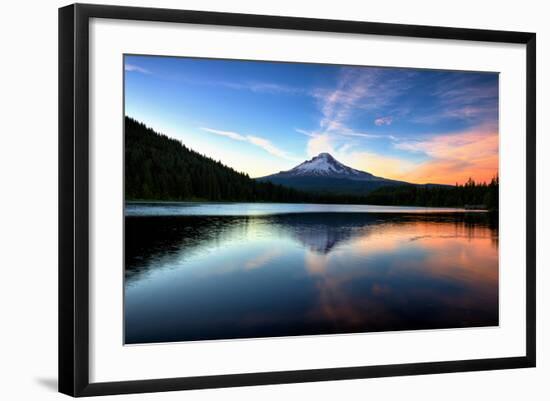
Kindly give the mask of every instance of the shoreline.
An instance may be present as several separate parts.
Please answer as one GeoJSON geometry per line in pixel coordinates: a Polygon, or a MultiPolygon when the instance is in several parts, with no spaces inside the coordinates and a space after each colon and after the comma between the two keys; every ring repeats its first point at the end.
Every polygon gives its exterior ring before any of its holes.
{"type": "Polygon", "coordinates": [[[327,206],[336,206],[340,207],[345,206],[358,207],[363,207],[404,208],[417,209],[440,210],[449,210],[449,212],[462,212],[485,213],[498,213],[498,210],[480,209],[471,209],[466,207],[446,206],[428,206],[406,205],[392,205],[349,203],[313,203],[281,202],[256,202],[234,201],[177,201],[155,200],[125,200],[124,205],[144,205],[148,204],[157,205],[175,205],[179,204],[214,205],[236,205],[240,204],[253,205],[296,205],[327,206]]]}
{"type": "Polygon", "coordinates": [[[163,201],[159,202],[143,201],[132,201],[125,203],[123,212],[125,217],[170,216],[259,216],[299,214],[304,215],[318,214],[365,215],[403,215],[431,216],[441,215],[486,216],[491,219],[498,216],[498,212],[462,208],[440,207],[376,205],[358,204],[341,204],[265,203],[223,202],[177,202],[163,201]]]}

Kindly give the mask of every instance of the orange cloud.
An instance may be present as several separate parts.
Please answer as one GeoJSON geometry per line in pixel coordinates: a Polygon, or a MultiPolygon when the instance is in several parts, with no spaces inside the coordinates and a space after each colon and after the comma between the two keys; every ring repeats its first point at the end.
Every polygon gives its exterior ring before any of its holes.
{"type": "MultiPolygon", "coordinates": [[[[403,224],[388,223],[376,225],[375,229],[366,230],[356,238],[345,244],[346,250],[340,254],[337,250],[325,255],[306,253],[306,269],[314,281],[318,295],[317,301],[306,317],[312,321],[332,322],[335,327],[345,327],[351,331],[368,327],[370,332],[391,327],[400,327],[410,300],[426,299],[435,305],[443,305],[451,314],[459,310],[492,310],[498,304],[498,247],[495,243],[495,234],[489,227],[473,226],[462,223],[447,223],[436,221],[416,221],[403,224]],[[404,283],[412,275],[440,284],[451,283],[466,290],[461,293],[434,290],[434,286],[403,286],[395,283],[404,283]],[[392,259],[381,270],[376,263],[368,263],[377,253],[381,256],[392,254],[392,259]],[[361,298],[351,289],[351,283],[364,283],[361,298]],[[419,250],[416,257],[408,256],[411,249],[419,250]]],[[[461,319],[466,315],[457,312],[461,319]]]]}
{"type": "Polygon", "coordinates": [[[489,182],[494,176],[498,174],[498,156],[494,156],[489,158],[479,159],[473,162],[463,163],[465,162],[454,160],[436,160],[424,163],[406,175],[401,177],[395,177],[415,183],[433,183],[454,185],[455,183],[462,184],[466,182],[471,177],[477,182],[489,182]]]}
{"type": "Polygon", "coordinates": [[[394,157],[385,156],[369,152],[354,152],[348,155],[336,153],[337,158],[347,164],[355,168],[363,171],[367,171],[377,176],[388,178],[407,177],[408,173],[415,168],[415,163],[406,160],[394,157]]]}
{"type": "Polygon", "coordinates": [[[254,269],[265,266],[267,264],[278,257],[283,253],[281,249],[269,249],[265,252],[260,254],[246,262],[245,267],[247,269],[254,269]]]}
{"type": "Polygon", "coordinates": [[[411,182],[422,183],[437,183],[448,184],[463,183],[471,177],[478,182],[483,181],[489,182],[498,172],[498,157],[499,141],[497,132],[480,130],[456,134],[450,134],[433,137],[428,140],[415,142],[404,142],[396,144],[397,149],[424,153],[433,159],[417,165],[405,174],[394,178],[403,179],[411,182]]]}

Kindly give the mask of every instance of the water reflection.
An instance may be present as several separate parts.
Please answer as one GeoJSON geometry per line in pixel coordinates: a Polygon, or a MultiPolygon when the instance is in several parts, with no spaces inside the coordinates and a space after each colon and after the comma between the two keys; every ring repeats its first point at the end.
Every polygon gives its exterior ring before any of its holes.
{"type": "Polygon", "coordinates": [[[126,217],[126,260],[125,323],[126,343],[136,343],[317,334],[487,326],[498,324],[498,229],[486,215],[453,214],[427,215],[352,213],[309,213],[253,217],[237,216],[126,217]]]}

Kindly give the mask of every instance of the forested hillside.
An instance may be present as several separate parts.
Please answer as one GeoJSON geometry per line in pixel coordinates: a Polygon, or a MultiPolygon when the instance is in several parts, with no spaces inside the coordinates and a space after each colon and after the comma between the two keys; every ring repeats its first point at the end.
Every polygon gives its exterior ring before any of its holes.
{"type": "Polygon", "coordinates": [[[187,148],[181,142],[158,133],[132,118],[125,117],[125,192],[126,200],[180,200],[243,201],[267,201],[286,202],[303,200],[303,194],[291,189],[269,183],[260,183],[214,160],[187,148]]]}

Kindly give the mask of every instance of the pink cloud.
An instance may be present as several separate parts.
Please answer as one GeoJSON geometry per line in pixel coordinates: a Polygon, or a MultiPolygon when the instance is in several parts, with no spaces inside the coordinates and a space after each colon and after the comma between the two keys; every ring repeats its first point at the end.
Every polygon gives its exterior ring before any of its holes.
{"type": "Polygon", "coordinates": [[[443,159],[449,159],[470,160],[477,157],[495,154],[498,154],[498,132],[470,131],[462,133],[439,135],[428,139],[419,141],[399,142],[395,144],[395,148],[416,152],[422,152],[434,158],[443,159]]]}
{"type": "Polygon", "coordinates": [[[386,117],[381,117],[374,120],[374,122],[376,126],[391,125],[393,118],[390,116],[384,116],[386,117]]]}
{"type": "Polygon", "coordinates": [[[432,159],[418,165],[404,176],[400,178],[419,183],[441,183],[446,184],[463,183],[471,177],[475,180],[489,182],[498,172],[498,162],[499,140],[497,131],[474,130],[462,133],[436,136],[425,140],[396,143],[395,147],[402,150],[424,153],[432,159]]]}
{"type": "Polygon", "coordinates": [[[129,64],[125,64],[124,69],[128,72],[138,72],[144,74],[150,74],[152,73],[148,70],[144,68],[140,67],[136,65],[129,64]]]}

